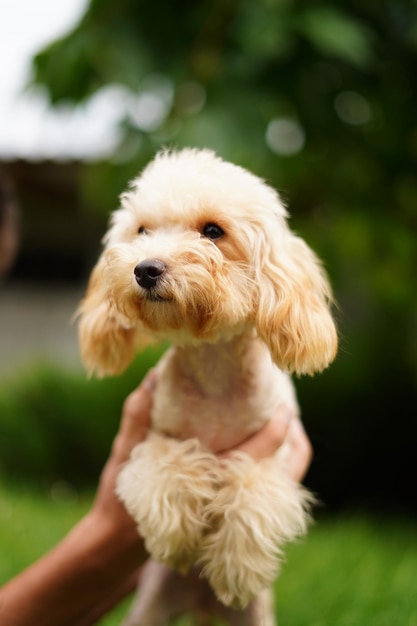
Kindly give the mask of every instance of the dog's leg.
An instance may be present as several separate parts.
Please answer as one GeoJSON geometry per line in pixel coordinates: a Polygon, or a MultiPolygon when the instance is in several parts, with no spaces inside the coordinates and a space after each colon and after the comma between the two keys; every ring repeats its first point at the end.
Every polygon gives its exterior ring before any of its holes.
{"type": "Polygon", "coordinates": [[[281,551],[284,544],[305,533],[307,529],[309,494],[285,475],[275,458],[256,463],[245,455],[237,455],[225,462],[222,486],[206,510],[212,532],[206,534],[198,562],[203,566],[203,575],[207,578],[219,599],[227,606],[244,607],[264,589],[269,587],[278,575],[281,551]]]}
{"type": "Polygon", "coordinates": [[[243,611],[224,606],[215,596],[207,581],[201,578],[199,570],[194,568],[185,577],[164,565],[149,560],[142,570],[138,588],[138,592],[123,626],[165,626],[184,614],[191,615],[194,626],[215,626],[220,618],[221,623],[233,626],[276,626],[273,604],[273,598],[271,590],[265,590],[243,611]]]}
{"type": "Polygon", "coordinates": [[[194,562],[205,529],[204,508],[214,495],[214,485],[216,478],[213,473],[217,465],[213,454],[203,450],[197,439],[182,441],[152,433],[147,440],[136,447],[130,460],[123,469],[118,480],[117,493],[138,525],[139,532],[144,539],[147,550],[153,558],[185,573],[194,562]]]}
{"type": "Polygon", "coordinates": [[[273,592],[271,588],[266,588],[252,602],[249,607],[249,617],[248,626],[279,626],[276,618],[274,596],[273,592]]]}
{"type": "Polygon", "coordinates": [[[184,583],[185,579],[180,574],[157,562],[149,560],[143,568],[140,577],[137,596],[134,600],[128,616],[122,626],[164,626],[182,614],[194,608],[197,600],[195,590],[184,583]]]}
{"type": "Polygon", "coordinates": [[[225,623],[231,626],[277,626],[275,614],[273,591],[269,588],[263,590],[257,597],[252,600],[247,608],[243,610],[238,610],[225,606],[217,600],[217,610],[213,613],[223,621],[220,623],[225,623]]]}

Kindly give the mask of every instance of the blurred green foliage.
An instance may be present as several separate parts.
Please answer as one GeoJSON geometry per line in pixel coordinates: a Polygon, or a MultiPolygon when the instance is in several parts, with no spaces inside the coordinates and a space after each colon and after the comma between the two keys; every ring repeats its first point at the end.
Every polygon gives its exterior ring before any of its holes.
{"type": "Polygon", "coordinates": [[[109,454],[111,443],[118,429],[124,399],[139,383],[147,371],[159,357],[161,349],[153,348],[143,352],[122,376],[106,380],[86,379],[84,373],[60,370],[50,365],[41,365],[0,385],[0,475],[7,476],[8,480],[22,480],[47,485],[64,480],[79,488],[96,484],[100,472],[109,454]]]}
{"type": "Polygon", "coordinates": [[[289,205],[293,225],[325,260],[340,307],[341,351],[330,371],[315,381],[300,381],[299,389],[306,420],[317,453],[311,476],[321,493],[343,500],[343,493],[379,493],[382,500],[408,499],[411,478],[415,473],[417,349],[417,218],[417,6],[413,0],[336,0],[330,3],[323,0],[163,0],[151,3],[138,0],[92,0],[78,26],[38,54],[34,60],[34,82],[45,87],[53,105],[81,103],[106,91],[116,97],[120,113],[121,141],[111,161],[87,166],[82,191],[86,205],[108,211],[115,206],[118,193],[160,146],[208,146],[218,151],[222,156],[250,168],[278,188],[289,205]]]}
{"type": "MultiPolygon", "coordinates": [[[[400,517],[382,520],[373,516],[353,515],[344,512],[343,517],[321,518],[318,524],[312,527],[305,541],[288,545],[287,557],[275,586],[277,615],[280,623],[297,626],[415,626],[417,619],[415,596],[417,534],[415,525],[400,517]]],[[[91,501],[90,495],[79,498],[76,491],[64,490],[65,484],[55,485],[50,489],[30,489],[8,484],[5,490],[0,480],[0,585],[38,558],[58,542],[89,508],[91,501]]],[[[100,626],[119,626],[126,616],[131,598],[127,598],[99,621],[100,626]]],[[[175,620],[175,626],[192,626],[191,617],[175,620]]]]}

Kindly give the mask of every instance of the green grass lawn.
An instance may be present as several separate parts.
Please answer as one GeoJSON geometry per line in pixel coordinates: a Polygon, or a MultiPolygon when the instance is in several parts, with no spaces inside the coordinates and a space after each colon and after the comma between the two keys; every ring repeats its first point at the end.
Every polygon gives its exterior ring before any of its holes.
{"type": "MultiPolygon", "coordinates": [[[[318,519],[306,540],[287,548],[287,561],[276,587],[277,605],[280,626],[417,626],[417,521],[352,514],[345,514],[337,517],[318,519]]],[[[4,582],[54,545],[88,509],[91,499],[88,495],[80,497],[64,484],[56,484],[52,490],[45,491],[0,485],[0,583],[4,582]]],[[[101,626],[116,626],[127,608],[125,604],[101,622],[101,626]]]]}

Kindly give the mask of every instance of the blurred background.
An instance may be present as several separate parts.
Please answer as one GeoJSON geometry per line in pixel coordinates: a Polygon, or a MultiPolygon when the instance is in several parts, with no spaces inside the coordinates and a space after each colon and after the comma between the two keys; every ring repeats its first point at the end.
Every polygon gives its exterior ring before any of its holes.
{"type": "Polygon", "coordinates": [[[319,496],[327,513],[356,509],[414,517],[417,512],[416,484],[417,392],[417,4],[411,0],[208,0],[143,2],[139,0],[37,0],[36,4],[15,0],[3,9],[1,29],[0,139],[1,203],[16,206],[18,217],[8,230],[19,233],[15,257],[0,290],[0,467],[6,479],[49,484],[62,480],[78,489],[95,483],[118,422],[122,400],[158,355],[158,351],[142,355],[124,377],[105,381],[87,381],[80,365],[75,327],[70,322],[100,247],[110,211],[117,207],[119,194],[161,146],[209,146],[226,159],[249,168],[278,189],[289,208],[292,226],[324,260],[339,307],[340,351],[336,361],[322,376],[296,381],[304,420],[316,454],[306,482],[319,496]]]}

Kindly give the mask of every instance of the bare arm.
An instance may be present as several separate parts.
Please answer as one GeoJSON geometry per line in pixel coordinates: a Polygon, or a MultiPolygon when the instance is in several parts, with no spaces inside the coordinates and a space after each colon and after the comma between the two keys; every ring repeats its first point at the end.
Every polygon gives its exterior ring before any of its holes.
{"type": "Polygon", "coordinates": [[[114,493],[115,480],[121,466],[128,458],[132,448],[146,437],[155,375],[150,373],[139,388],[128,397],[124,405],[121,427],[113,445],[112,452],[102,474],[95,502],[89,512],[55,548],[0,589],[0,623],[4,626],[25,626],[37,624],[44,626],[86,626],[93,623],[136,586],[138,569],[145,561],[147,557],[135,525],[114,493]]]}

